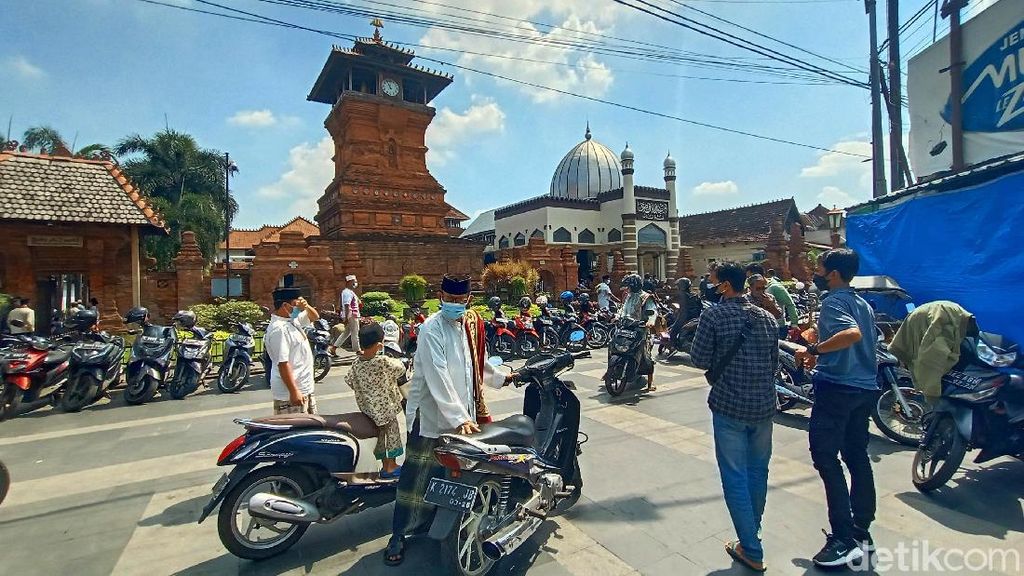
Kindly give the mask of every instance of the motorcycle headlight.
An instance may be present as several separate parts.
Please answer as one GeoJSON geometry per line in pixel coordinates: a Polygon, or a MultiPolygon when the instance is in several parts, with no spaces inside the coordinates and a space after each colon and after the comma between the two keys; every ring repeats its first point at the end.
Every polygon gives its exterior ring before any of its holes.
{"type": "Polygon", "coordinates": [[[614,347],[616,352],[627,352],[629,349],[629,344],[627,343],[616,343],[614,347]]]}
{"type": "Polygon", "coordinates": [[[185,348],[181,350],[181,356],[186,359],[194,359],[198,358],[199,354],[199,349],[195,348],[185,348]]]}
{"type": "Polygon", "coordinates": [[[997,368],[1005,367],[1013,365],[1017,358],[1017,352],[998,352],[979,338],[976,345],[976,353],[978,358],[990,366],[997,368]]]}

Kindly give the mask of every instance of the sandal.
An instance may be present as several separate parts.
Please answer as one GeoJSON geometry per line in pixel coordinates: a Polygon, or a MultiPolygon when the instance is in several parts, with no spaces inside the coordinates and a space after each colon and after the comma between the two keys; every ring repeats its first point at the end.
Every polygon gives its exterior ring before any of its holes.
{"type": "Polygon", "coordinates": [[[381,471],[379,477],[382,479],[387,480],[398,479],[401,473],[402,468],[403,467],[399,466],[391,472],[387,472],[381,471]]]}
{"type": "Polygon", "coordinates": [[[756,562],[747,558],[743,551],[739,541],[733,541],[726,544],[725,548],[728,555],[735,561],[756,572],[762,573],[767,570],[767,566],[762,562],[756,562]]]}
{"type": "Polygon", "coordinates": [[[384,561],[385,565],[394,567],[400,565],[404,559],[404,552],[405,544],[404,539],[397,537],[392,537],[387,546],[384,552],[384,561]]]}

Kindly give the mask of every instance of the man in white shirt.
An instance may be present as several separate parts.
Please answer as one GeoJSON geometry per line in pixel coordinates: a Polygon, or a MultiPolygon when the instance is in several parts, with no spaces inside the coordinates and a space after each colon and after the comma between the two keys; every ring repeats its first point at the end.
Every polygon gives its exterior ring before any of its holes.
{"type": "Polygon", "coordinates": [[[434,451],[441,433],[473,434],[480,431],[480,425],[491,421],[483,396],[483,385],[498,389],[515,376],[498,371],[486,361],[486,346],[482,317],[467,307],[470,297],[470,279],[458,280],[445,276],[439,294],[442,309],[428,318],[420,327],[417,349],[414,358],[414,372],[407,401],[406,416],[409,433],[406,445],[406,458],[398,484],[392,537],[385,552],[385,563],[393,566],[401,563],[404,556],[404,538],[427,530],[433,518],[434,506],[423,501],[423,496],[431,478],[444,476],[444,471],[434,459],[434,451]]]}
{"type": "Polygon", "coordinates": [[[8,314],[7,323],[11,334],[32,334],[35,330],[35,317],[34,310],[29,307],[30,300],[26,298],[21,298],[17,307],[12,309],[8,314]],[[19,326],[15,326],[11,324],[11,320],[18,320],[23,325],[19,326]]]}
{"type": "Polygon", "coordinates": [[[355,275],[350,274],[345,277],[346,285],[341,294],[340,312],[345,329],[336,341],[330,351],[333,355],[336,348],[342,346],[346,339],[350,340],[352,351],[357,354],[361,353],[358,338],[360,326],[359,317],[360,300],[354,289],[359,286],[355,275]]]}
{"type": "Polygon", "coordinates": [[[619,302],[618,300],[614,295],[610,286],[611,276],[605,274],[602,278],[602,282],[596,287],[597,297],[599,309],[604,310],[609,309],[611,301],[619,302]]]}
{"type": "Polygon", "coordinates": [[[298,413],[317,414],[317,407],[314,393],[313,354],[303,328],[319,319],[319,313],[302,298],[299,290],[294,288],[279,288],[273,292],[274,310],[264,338],[264,347],[271,359],[271,386],[274,414],[287,414],[298,413]]]}

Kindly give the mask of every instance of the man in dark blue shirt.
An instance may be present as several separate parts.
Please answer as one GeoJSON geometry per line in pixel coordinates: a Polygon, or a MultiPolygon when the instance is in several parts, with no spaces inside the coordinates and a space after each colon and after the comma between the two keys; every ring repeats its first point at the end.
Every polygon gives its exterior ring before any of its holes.
{"type": "Polygon", "coordinates": [[[871,411],[878,398],[876,349],[877,341],[873,311],[868,303],[854,292],[849,283],[859,269],[859,256],[850,249],[833,249],[820,256],[813,280],[818,289],[827,292],[821,303],[818,327],[818,343],[797,354],[798,363],[817,356],[817,371],[814,382],[815,399],[809,426],[809,441],[811,458],[823,481],[832,533],[827,536],[826,546],[812,559],[816,565],[828,567],[851,565],[872,552],[873,544],[868,530],[875,516],[876,498],[872,468],[867,452],[869,436],[868,424],[871,411]],[[852,479],[849,488],[838,457],[840,453],[852,479]]]}

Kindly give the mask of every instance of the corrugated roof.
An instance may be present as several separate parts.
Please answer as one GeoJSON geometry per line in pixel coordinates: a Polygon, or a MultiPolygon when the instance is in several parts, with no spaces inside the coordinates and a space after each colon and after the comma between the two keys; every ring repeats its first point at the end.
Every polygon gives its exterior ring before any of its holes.
{"type": "Polygon", "coordinates": [[[165,231],[165,225],[161,217],[113,163],[105,161],[7,151],[0,153],[0,219],[116,224],[145,226],[165,231]]]}
{"type": "Polygon", "coordinates": [[[486,232],[491,232],[495,230],[495,221],[494,219],[495,209],[491,209],[480,213],[467,227],[460,237],[467,237],[486,232]]]}

